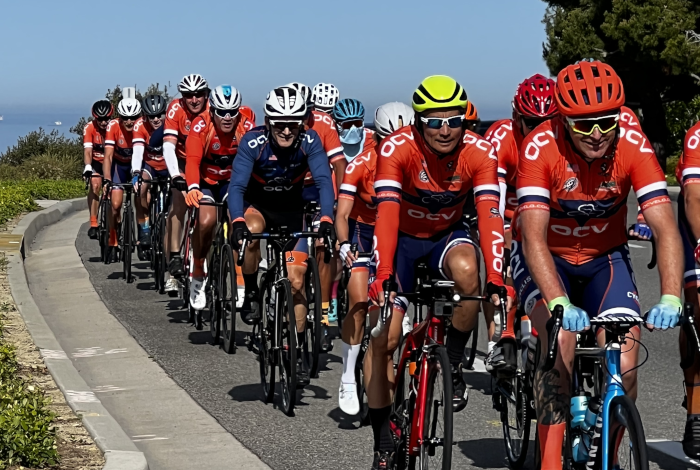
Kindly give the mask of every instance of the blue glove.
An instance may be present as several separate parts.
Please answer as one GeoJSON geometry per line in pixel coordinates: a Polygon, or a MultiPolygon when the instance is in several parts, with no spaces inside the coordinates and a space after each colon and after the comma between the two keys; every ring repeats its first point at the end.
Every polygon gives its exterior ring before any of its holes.
{"type": "Polygon", "coordinates": [[[676,327],[679,321],[682,310],[682,304],[680,298],[672,295],[662,295],[659,303],[652,307],[648,313],[647,318],[647,324],[653,325],[655,329],[662,329],[664,330],[676,327]]]}
{"type": "Polygon", "coordinates": [[[639,234],[638,238],[643,239],[651,239],[652,237],[652,232],[649,226],[645,223],[636,223],[634,227],[634,231],[639,234]]]}
{"type": "Polygon", "coordinates": [[[131,181],[134,188],[135,190],[137,187],[139,179],[139,175],[138,173],[134,173],[132,176],[132,181],[131,181]]]}
{"type": "Polygon", "coordinates": [[[548,309],[553,310],[556,305],[561,305],[564,309],[562,323],[563,330],[574,332],[580,332],[590,327],[590,321],[586,311],[572,304],[567,297],[562,296],[554,299],[548,303],[548,309]]]}

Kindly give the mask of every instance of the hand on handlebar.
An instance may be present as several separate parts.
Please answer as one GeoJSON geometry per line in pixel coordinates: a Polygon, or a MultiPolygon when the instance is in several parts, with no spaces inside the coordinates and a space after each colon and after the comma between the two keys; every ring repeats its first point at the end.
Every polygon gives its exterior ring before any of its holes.
{"type": "Polygon", "coordinates": [[[353,263],[356,259],[355,253],[352,251],[352,247],[351,242],[347,241],[340,244],[339,253],[341,260],[345,263],[347,267],[352,267],[353,263]]]}
{"type": "Polygon", "coordinates": [[[678,325],[682,309],[682,303],[678,297],[671,295],[662,295],[659,303],[651,308],[647,316],[647,328],[651,330],[654,329],[660,329],[665,330],[669,328],[674,328],[678,325]]]}
{"type": "Polygon", "coordinates": [[[233,247],[234,249],[238,250],[241,248],[243,241],[245,237],[245,233],[249,231],[245,221],[239,220],[232,223],[232,229],[231,236],[233,247]]]}
{"type": "Polygon", "coordinates": [[[579,332],[587,330],[590,328],[590,322],[589,317],[586,311],[572,304],[568,298],[563,296],[554,299],[548,303],[548,309],[553,310],[556,305],[561,305],[563,309],[562,326],[564,330],[572,332],[579,332]]]}
{"type": "Polygon", "coordinates": [[[638,222],[629,228],[629,235],[639,240],[650,240],[652,237],[652,232],[650,227],[646,223],[642,222],[638,222]]]}
{"type": "MultiPolygon", "coordinates": [[[[383,283],[389,278],[376,278],[370,286],[368,295],[369,299],[372,303],[381,307],[385,306],[385,300],[383,283]]],[[[394,302],[396,295],[396,291],[391,291],[389,300],[392,304],[394,302]]]]}
{"type": "Polygon", "coordinates": [[[516,294],[514,288],[511,286],[497,285],[491,282],[488,282],[486,288],[487,295],[489,295],[492,303],[496,306],[500,306],[502,298],[506,299],[506,311],[510,311],[515,301],[516,294]]]}
{"type": "Polygon", "coordinates": [[[185,199],[186,203],[188,207],[192,207],[199,208],[199,202],[204,196],[202,192],[198,188],[194,188],[187,192],[185,199]]]}
{"type": "Polygon", "coordinates": [[[93,173],[93,169],[91,165],[92,164],[86,164],[84,170],[83,174],[83,178],[90,179],[93,173]]]}

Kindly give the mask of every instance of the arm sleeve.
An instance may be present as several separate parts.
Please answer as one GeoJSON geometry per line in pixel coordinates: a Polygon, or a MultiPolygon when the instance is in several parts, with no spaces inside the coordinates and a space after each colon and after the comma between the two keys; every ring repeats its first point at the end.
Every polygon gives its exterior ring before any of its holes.
{"type": "Polygon", "coordinates": [[[327,157],[320,142],[320,139],[316,138],[308,147],[308,162],[309,168],[314,180],[314,183],[319,192],[321,209],[321,220],[333,221],[333,212],[335,200],[335,193],[334,189],[327,157]]]}
{"type": "Polygon", "coordinates": [[[208,131],[208,126],[198,126],[203,128],[198,132],[193,131],[200,123],[201,118],[197,118],[192,124],[192,130],[188,136],[186,143],[186,165],[185,172],[188,189],[199,189],[200,179],[201,178],[200,171],[201,162],[204,154],[205,136],[208,131]]]}
{"type": "Polygon", "coordinates": [[[390,277],[394,268],[394,260],[397,244],[401,203],[401,197],[402,185],[404,176],[401,163],[401,149],[395,149],[393,154],[388,157],[381,156],[377,161],[377,172],[374,187],[378,203],[377,210],[377,215],[374,234],[376,240],[375,257],[377,268],[377,279],[386,279],[390,277]]]}
{"type": "Polygon", "coordinates": [[[145,147],[143,144],[136,143],[133,147],[132,159],[131,163],[132,173],[140,171],[142,168],[143,158],[145,147]]]}
{"type": "Polygon", "coordinates": [[[502,167],[499,161],[498,168],[498,182],[500,199],[499,204],[499,212],[502,218],[504,216],[507,198],[507,186],[505,177],[506,175],[506,170],[502,167]]]}
{"type": "Polygon", "coordinates": [[[484,258],[487,275],[487,281],[499,285],[503,285],[503,276],[504,236],[503,219],[499,212],[500,192],[498,182],[498,164],[495,152],[492,148],[487,151],[480,151],[478,157],[470,160],[476,163],[473,173],[474,194],[480,238],[479,242],[484,258]]]}
{"type": "Polygon", "coordinates": [[[256,157],[256,150],[250,148],[248,144],[249,140],[244,137],[240,145],[236,156],[233,162],[231,179],[229,185],[227,201],[232,221],[245,221],[244,216],[244,195],[254,168],[256,157]]]}
{"type": "Polygon", "coordinates": [[[175,177],[180,175],[180,172],[175,149],[176,149],[176,145],[172,142],[164,141],[163,146],[163,156],[167,166],[168,171],[171,177],[175,177]]]}
{"type": "Polygon", "coordinates": [[[179,105],[176,101],[172,101],[169,105],[167,109],[165,122],[163,123],[164,129],[164,136],[170,136],[177,137],[179,133],[179,127],[178,123],[175,118],[179,107],[179,105]]]}

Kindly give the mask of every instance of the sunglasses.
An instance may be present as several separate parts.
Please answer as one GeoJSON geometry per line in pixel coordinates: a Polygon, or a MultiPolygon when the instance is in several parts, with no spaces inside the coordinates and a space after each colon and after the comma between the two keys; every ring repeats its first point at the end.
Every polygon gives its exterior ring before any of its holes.
{"type": "Polygon", "coordinates": [[[532,130],[542,123],[546,121],[546,119],[542,119],[530,118],[521,117],[523,123],[528,129],[532,130]]]}
{"type": "Polygon", "coordinates": [[[436,130],[441,129],[446,123],[449,128],[453,129],[460,128],[465,117],[460,115],[448,118],[429,118],[421,117],[421,120],[428,128],[436,130]]]}
{"type": "Polygon", "coordinates": [[[152,116],[148,116],[146,117],[150,120],[157,120],[155,119],[162,120],[164,118],[165,114],[162,114],[158,115],[152,116]]]}
{"type": "Polygon", "coordinates": [[[601,134],[606,134],[617,128],[620,116],[618,113],[614,115],[604,116],[595,118],[573,119],[567,117],[567,122],[573,131],[586,136],[590,136],[595,130],[597,128],[601,134]]]}
{"type": "Polygon", "coordinates": [[[299,129],[302,125],[302,121],[287,121],[269,120],[270,123],[276,131],[283,131],[288,128],[290,131],[295,131],[299,129]]]}
{"type": "Polygon", "coordinates": [[[235,112],[228,110],[213,109],[214,114],[218,117],[224,119],[228,117],[228,118],[232,119],[238,116],[239,112],[237,109],[235,112]]]}
{"type": "Polygon", "coordinates": [[[94,119],[98,122],[103,123],[109,122],[111,119],[111,117],[107,117],[103,118],[98,118],[94,119]]]}
{"type": "Polygon", "coordinates": [[[121,120],[125,122],[128,121],[135,121],[139,118],[134,116],[130,117],[120,116],[121,120]]]}
{"type": "Polygon", "coordinates": [[[202,91],[198,91],[200,92],[192,93],[182,93],[182,96],[185,98],[201,98],[206,96],[206,92],[202,91]]]}
{"type": "Polygon", "coordinates": [[[340,129],[344,130],[348,130],[355,126],[356,128],[360,128],[364,127],[364,121],[361,119],[357,119],[355,120],[340,122],[338,122],[337,125],[340,129]]]}

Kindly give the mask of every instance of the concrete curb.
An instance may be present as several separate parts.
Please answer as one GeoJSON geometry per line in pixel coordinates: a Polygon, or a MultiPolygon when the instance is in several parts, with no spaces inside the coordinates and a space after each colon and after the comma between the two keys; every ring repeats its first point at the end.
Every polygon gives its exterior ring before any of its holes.
{"type": "Polygon", "coordinates": [[[22,219],[13,231],[14,235],[23,235],[20,253],[8,253],[8,276],[12,295],[32,337],[49,371],[72,409],[82,417],[82,421],[99,448],[104,454],[106,462],[103,470],[148,470],[148,464],[144,455],[105,408],[81,376],[53,334],[32,297],[27,281],[24,265],[24,257],[31,255],[30,246],[36,235],[41,229],[60,220],[72,212],[87,208],[85,197],[57,203],[45,210],[29,214],[22,219]]]}

